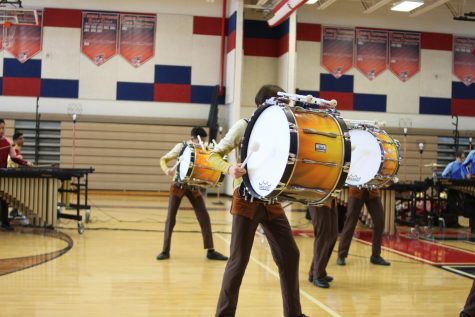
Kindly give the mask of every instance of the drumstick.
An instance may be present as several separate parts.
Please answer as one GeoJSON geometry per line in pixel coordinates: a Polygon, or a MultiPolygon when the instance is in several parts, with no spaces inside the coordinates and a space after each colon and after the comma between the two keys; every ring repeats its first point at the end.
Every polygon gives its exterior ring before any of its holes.
{"type": "Polygon", "coordinates": [[[1,150],[6,149],[12,147],[10,144],[9,146],[5,146],[1,148],[0,149],[1,150]]]}
{"type": "Polygon", "coordinates": [[[172,168],[174,171],[180,163],[182,159],[182,156],[180,156],[175,164],[172,168]]]}
{"type": "Polygon", "coordinates": [[[203,142],[202,141],[200,135],[197,135],[197,137],[199,141],[199,143],[203,150],[207,150],[206,149],[203,142]]]}
{"type": "Polygon", "coordinates": [[[244,168],[246,165],[248,161],[252,155],[254,153],[258,151],[260,146],[259,143],[254,143],[251,147],[248,154],[246,158],[242,164],[241,163],[241,168],[244,168]]]}

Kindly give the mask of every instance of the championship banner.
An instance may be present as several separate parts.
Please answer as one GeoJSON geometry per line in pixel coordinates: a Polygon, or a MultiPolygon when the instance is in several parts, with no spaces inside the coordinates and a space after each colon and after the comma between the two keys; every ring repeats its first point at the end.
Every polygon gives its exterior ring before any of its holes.
{"type": "Polygon", "coordinates": [[[129,62],[133,67],[139,67],[154,56],[156,22],[156,15],[145,15],[125,14],[121,14],[120,21],[119,54],[129,62]]]}
{"type": "Polygon", "coordinates": [[[39,21],[39,25],[18,25],[12,24],[6,28],[4,24],[2,30],[4,30],[2,37],[2,45],[4,49],[12,54],[19,62],[24,63],[37,54],[42,50],[42,21],[43,11],[39,10],[37,12],[39,21]]]}
{"type": "Polygon", "coordinates": [[[354,29],[352,28],[322,26],[322,36],[321,65],[337,79],[353,67],[354,34],[354,29]]]}
{"type": "Polygon", "coordinates": [[[407,32],[393,31],[389,33],[389,52],[390,68],[391,72],[397,76],[401,81],[405,82],[420,71],[420,58],[421,38],[421,34],[416,32],[407,32]]]}
{"type": "Polygon", "coordinates": [[[466,86],[470,86],[474,82],[475,76],[475,38],[464,37],[454,36],[453,41],[453,71],[454,75],[462,81],[466,86]]]}
{"type": "Polygon", "coordinates": [[[83,12],[81,48],[82,53],[88,57],[92,62],[98,66],[102,65],[104,63],[117,54],[117,45],[118,31],[119,13],[93,12],[83,12]]]}
{"type": "Polygon", "coordinates": [[[384,30],[362,29],[356,28],[356,68],[365,75],[368,79],[372,80],[387,69],[387,62],[388,32],[384,30]]]}

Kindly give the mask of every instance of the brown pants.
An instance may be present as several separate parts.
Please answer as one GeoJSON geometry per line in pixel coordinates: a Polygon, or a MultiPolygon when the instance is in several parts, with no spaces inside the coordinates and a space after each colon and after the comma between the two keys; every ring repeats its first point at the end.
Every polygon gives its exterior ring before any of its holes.
{"type": "Polygon", "coordinates": [[[345,223],[340,235],[340,239],[338,251],[338,257],[343,258],[347,258],[351,242],[359,217],[363,204],[365,204],[372,218],[373,222],[372,252],[372,256],[380,256],[381,252],[381,245],[384,228],[384,210],[381,202],[380,197],[370,199],[366,193],[362,200],[354,197],[349,197],[345,223]]]}
{"type": "Polygon", "coordinates": [[[4,227],[9,225],[8,212],[8,205],[6,201],[1,198],[0,199],[0,220],[2,224],[4,227]]]}
{"type": "Polygon", "coordinates": [[[214,247],[211,227],[210,218],[201,193],[197,190],[184,189],[182,190],[177,189],[174,184],[171,186],[169,199],[168,212],[165,226],[163,247],[162,251],[169,252],[170,250],[172,232],[176,222],[176,216],[183,196],[187,196],[193,207],[202,232],[204,248],[207,249],[213,249],[214,247]]]}
{"type": "Polygon", "coordinates": [[[283,303],[284,316],[289,317],[295,317],[301,315],[301,309],[299,293],[299,282],[298,278],[299,258],[299,251],[292,234],[290,225],[285,215],[276,218],[268,219],[264,205],[260,205],[255,215],[252,219],[241,215],[233,215],[232,234],[231,240],[230,255],[223,278],[222,285],[217,307],[216,316],[225,317],[235,316],[238,300],[239,290],[247,265],[249,261],[255,233],[258,225],[260,223],[264,231],[270,246],[273,258],[279,269],[280,280],[283,303]]]}
{"type": "Polygon", "coordinates": [[[466,304],[465,304],[463,312],[467,314],[472,317],[475,317],[475,281],[474,279],[471,290],[467,298],[466,304]]]}
{"type": "Polygon", "coordinates": [[[311,217],[314,230],[314,250],[313,257],[309,273],[314,278],[321,279],[327,276],[326,268],[337,240],[338,236],[338,215],[336,206],[333,208],[325,206],[319,207],[315,207],[311,206],[309,210],[311,217]]]}

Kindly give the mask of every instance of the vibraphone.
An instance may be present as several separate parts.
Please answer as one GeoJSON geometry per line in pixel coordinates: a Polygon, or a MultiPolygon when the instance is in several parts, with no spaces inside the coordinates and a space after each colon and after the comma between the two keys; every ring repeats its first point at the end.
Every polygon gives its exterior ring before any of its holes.
{"type": "MultiPolygon", "coordinates": [[[[390,187],[386,188],[380,189],[381,197],[381,201],[383,205],[385,212],[385,226],[384,233],[391,235],[395,235],[395,227],[396,213],[395,209],[396,203],[396,190],[390,187]]],[[[347,206],[349,195],[349,191],[348,187],[344,187],[336,196],[337,200],[337,204],[347,206]]],[[[368,212],[365,205],[359,218],[364,221],[366,225],[372,226],[372,222],[368,212]]]]}
{"type": "Polygon", "coordinates": [[[90,210],[88,203],[88,174],[94,172],[93,168],[86,169],[64,168],[22,168],[10,169],[0,168],[0,197],[8,202],[10,207],[16,208],[29,218],[29,223],[36,226],[55,227],[57,222],[57,218],[64,218],[78,220],[78,232],[83,234],[84,228],[80,211],[83,210],[90,210]],[[75,215],[62,213],[61,206],[77,211],[75,215]],[[71,203],[72,199],[71,194],[75,194],[75,203],[71,203]],[[83,192],[84,198],[80,199],[83,192]]]}

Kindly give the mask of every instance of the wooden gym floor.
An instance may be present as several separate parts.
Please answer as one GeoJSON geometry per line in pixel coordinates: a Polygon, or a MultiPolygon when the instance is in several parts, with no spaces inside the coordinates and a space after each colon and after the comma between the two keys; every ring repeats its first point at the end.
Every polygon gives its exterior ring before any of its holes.
{"type": "MultiPolygon", "coordinates": [[[[75,221],[60,220],[58,233],[43,234],[43,230],[19,229],[12,231],[0,231],[0,275],[0,316],[214,316],[225,262],[206,260],[198,224],[188,201],[184,200],[178,216],[172,242],[171,258],[166,261],[156,261],[155,257],[161,250],[168,197],[161,195],[107,193],[101,192],[91,194],[92,212],[84,234],[78,235],[75,221]]],[[[418,241],[411,241],[405,249],[413,249],[415,242],[420,248],[409,257],[400,252],[396,253],[385,249],[382,256],[393,263],[390,267],[380,267],[369,264],[370,246],[361,239],[353,240],[346,266],[337,266],[334,252],[327,270],[335,279],[330,289],[318,289],[306,280],[312,255],[313,239],[309,234],[310,227],[301,210],[293,210],[287,214],[296,233],[296,240],[301,251],[300,268],[301,301],[304,314],[313,316],[458,316],[472,284],[472,278],[420,261],[423,252],[438,252],[436,258],[440,258],[440,251],[432,251],[427,245],[447,246],[449,250],[475,256],[475,243],[465,240],[439,240],[420,246],[418,241]]],[[[237,316],[283,316],[278,275],[265,237],[257,233],[251,259],[241,288],[237,316]]],[[[229,200],[225,198],[223,205],[214,204],[217,198],[209,197],[207,203],[212,221],[216,249],[227,255],[229,251],[231,217],[228,212],[229,200]]]]}

